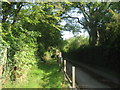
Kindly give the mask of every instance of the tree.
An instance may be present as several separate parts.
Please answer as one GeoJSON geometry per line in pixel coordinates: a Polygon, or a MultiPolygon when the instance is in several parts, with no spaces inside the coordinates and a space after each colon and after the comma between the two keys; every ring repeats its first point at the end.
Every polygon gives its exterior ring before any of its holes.
{"type": "MultiPolygon", "coordinates": [[[[81,3],[75,2],[77,3],[73,3],[70,8],[73,10],[73,8],[75,8],[79,9],[78,12],[79,13],[83,15],[84,16],[81,20],[77,17],[72,16],[70,15],[66,15],[66,17],[64,14],[63,18],[70,18],[78,20],[78,24],[79,22],[83,27],[83,29],[87,30],[87,31],[89,34],[89,41],[90,45],[96,46],[94,45],[99,45],[103,42],[105,42],[106,26],[107,28],[106,24],[110,22],[112,22],[112,20],[110,19],[112,16],[112,14],[108,11],[111,7],[111,10],[112,8],[113,10],[112,6],[114,6],[115,2],[114,4],[107,2],[79,2],[81,3]]],[[[114,9],[115,10],[117,11],[116,14],[117,12],[118,14],[118,9],[114,9]]],[[[67,12],[65,13],[67,14],[67,12]]]]}
{"type": "Polygon", "coordinates": [[[57,47],[62,39],[60,31],[61,27],[59,24],[61,12],[62,9],[57,9],[56,5],[62,5],[59,3],[35,3],[35,4],[20,2],[11,2],[11,4],[10,4],[3,2],[2,6],[3,10],[2,12],[3,12],[2,26],[3,34],[2,36],[4,41],[8,44],[10,48],[8,48],[8,59],[7,63],[9,63],[9,65],[8,66],[10,71],[9,74],[11,73],[11,80],[15,80],[20,76],[21,76],[25,73],[24,71],[28,70],[32,67],[31,66],[35,64],[37,60],[41,58],[36,59],[36,53],[35,53],[38,49],[39,55],[40,56],[42,56],[42,52],[43,54],[50,46],[55,47],[57,47]]]}

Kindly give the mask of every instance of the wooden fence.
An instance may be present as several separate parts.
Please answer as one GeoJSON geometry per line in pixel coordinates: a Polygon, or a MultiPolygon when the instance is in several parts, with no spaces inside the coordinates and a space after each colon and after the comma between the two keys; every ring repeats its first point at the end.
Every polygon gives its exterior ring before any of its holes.
{"type": "Polygon", "coordinates": [[[76,81],[76,76],[75,78],[76,74],[75,76],[76,70],[75,71],[76,68],[73,64],[71,68],[72,69],[71,72],[72,70],[71,74],[72,74],[71,76],[69,72],[68,74],[67,62],[71,63],[69,61],[65,60],[64,61],[62,57],[61,59],[58,60],[60,60],[59,65],[60,66],[61,65],[62,66],[62,70],[64,73],[64,80],[68,82],[69,88],[79,88],[76,81]]]}

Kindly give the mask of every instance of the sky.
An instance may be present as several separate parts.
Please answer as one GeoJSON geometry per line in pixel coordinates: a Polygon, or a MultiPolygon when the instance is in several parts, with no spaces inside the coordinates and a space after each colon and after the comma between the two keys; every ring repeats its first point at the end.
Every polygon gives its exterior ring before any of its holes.
{"type": "MultiPolygon", "coordinates": [[[[73,33],[69,31],[63,31],[62,34],[63,36],[61,37],[65,40],[68,39],[72,37],[74,37],[73,33]]],[[[79,37],[80,35],[83,36],[88,37],[89,36],[88,33],[83,31],[83,32],[78,34],[79,37]]]]}
{"type": "MultiPolygon", "coordinates": [[[[63,34],[62,38],[65,40],[75,36],[73,34],[71,31],[62,31],[62,36],[63,34]]],[[[68,15],[72,16],[77,17],[80,19],[84,16],[81,14],[79,14],[77,13],[78,9],[76,9],[70,12],[68,12],[68,15]]],[[[81,33],[78,33],[78,36],[83,35],[86,37],[88,37],[89,36],[87,31],[85,31],[82,29],[81,28],[81,33]]],[[[66,23],[65,19],[64,21],[63,19],[62,22],[60,24],[64,26],[66,23]]]]}

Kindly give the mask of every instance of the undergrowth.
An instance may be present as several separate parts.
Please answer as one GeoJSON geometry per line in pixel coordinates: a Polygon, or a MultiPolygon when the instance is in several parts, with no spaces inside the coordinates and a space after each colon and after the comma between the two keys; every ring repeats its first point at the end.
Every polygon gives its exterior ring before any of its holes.
{"type": "Polygon", "coordinates": [[[6,81],[4,85],[3,84],[3,88],[63,88],[67,87],[63,84],[64,76],[63,78],[63,73],[58,71],[59,70],[58,63],[57,65],[56,60],[49,60],[51,61],[47,61],[47,63],[40,62],[38,65],[39,66],[36,66],[32,67],[28,74],[26,78],[27,79],[22,82],[15,81],[15,82],[6,81]]]}

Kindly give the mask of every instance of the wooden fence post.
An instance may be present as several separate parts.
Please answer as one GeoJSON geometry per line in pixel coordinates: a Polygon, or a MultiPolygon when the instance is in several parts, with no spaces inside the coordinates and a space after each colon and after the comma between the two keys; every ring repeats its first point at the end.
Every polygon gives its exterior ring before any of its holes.
{"type": "MultiPolygon", "coordinates": [[[[66,73],[66,60],[64,60],[64,65],[63,69],[64,75],[64,80],[66,81],[67,80],[65,75],[66,73]]],[[[65,82],[64,81],[64,83],[65,83],[65,82]]]]}
{"type": "Polygon", "coordinates": [[[72,88],[75,88],[75,66],[72,66],[72,88]]]}
{"type": "Polygon", "coordinates": [[[66,60],[64,60],[64,71],[66,74],[66,60]]]}

